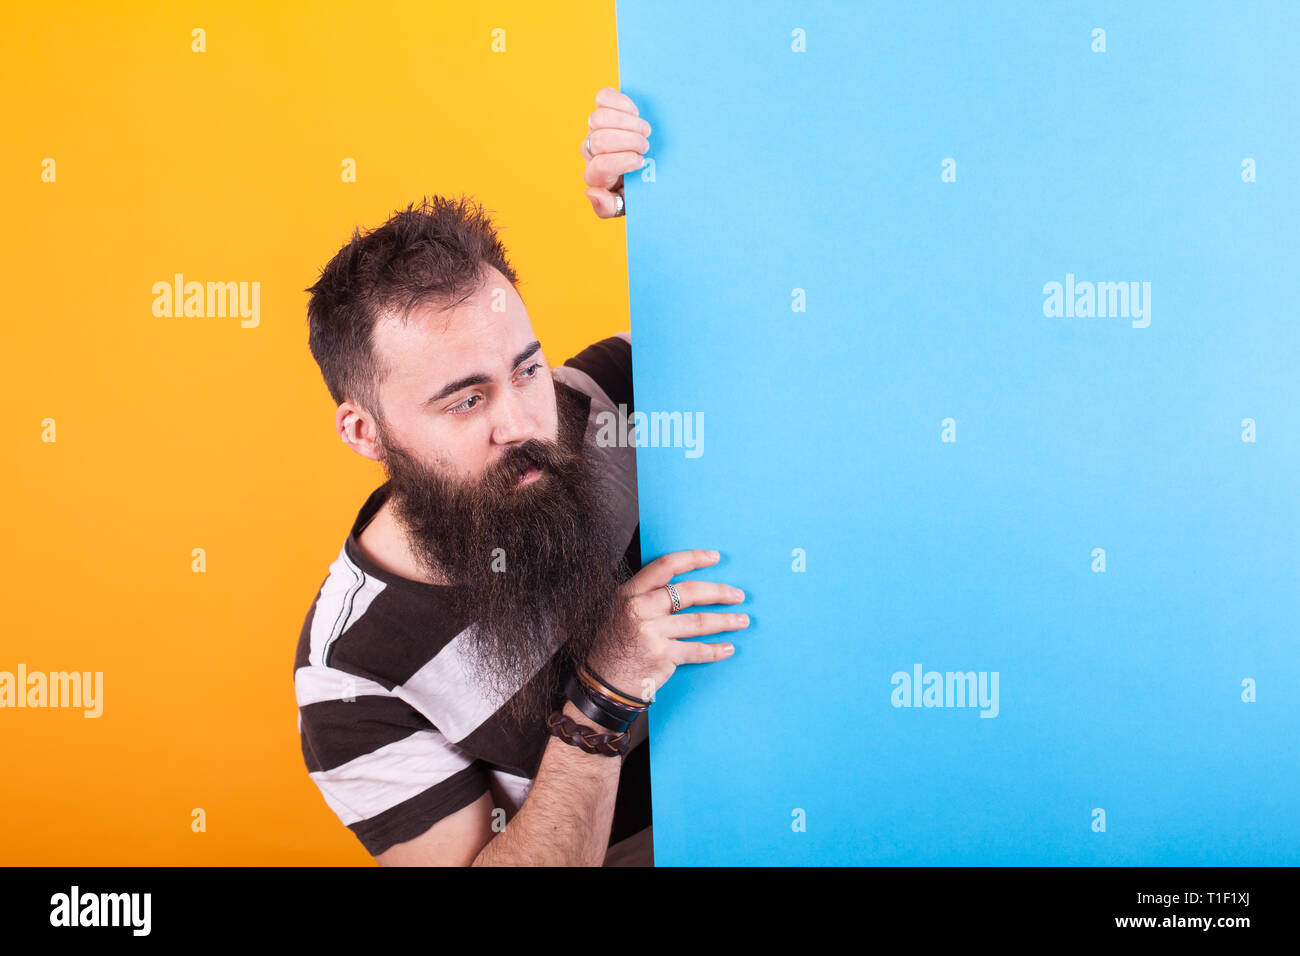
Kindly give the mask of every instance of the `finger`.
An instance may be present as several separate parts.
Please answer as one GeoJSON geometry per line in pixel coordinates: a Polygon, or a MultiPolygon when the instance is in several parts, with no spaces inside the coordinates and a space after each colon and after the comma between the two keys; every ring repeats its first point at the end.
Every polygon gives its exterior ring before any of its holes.
{"type": "Polygon", "coordinates": [[[693,612],[676,614],[656,621],[651,625],[660,636],[676,640],[719,633],[725,631],[746,629],[750,623],[747,614],[733,612],[693,612]]]}
{"type": "Polygon", "coordinates": [[[647,121],[637,116],[613,109],[605,108],[598,108],[590,113],[586,123],[590,132],[605,129],[633,132],[647,137],[651,132],[651,126],[647,121]]]}
{"type": "Polygon", "coordinates": [[[608,107],[630,113],[635,116],[639,116],[639,111],[631,98],[612,87],[607,86],[600,89],[596,94],[595,102],[598,107],[608,107]]]}
{"type": "Polygon", "coordinates": [[[617,210],[617,205],[613,191],[592,188],[585,190],[585,194],[591,203],[599,218],[615,218],[617,210]]]}
{"type": "Polygon", "coordinates": [[[712,643],[683,641],[674,643],[672,654],[673,663],[677,665],[699,663],[706,663],[724,659],[734,654],[734,645],[729,643],[712,643]]]}
{"type": "MultiPolygon", "coordinates": [[[[673,586],[677,592],[681,608],[710,605],[739,603],[745,599],[744,591],[721,583],[692,580],[673,582],[673,586]]],[[[680,609],[674,613],[672,605],[672,598],[665,585],[645,597],[653,600],[658,616],[681,613],[680,609]]]]}
{"type": "Polygon", "coordinates": [[[636,152],[644,155],[649,149],[648,139],[638,132],[619,129],[602,128],[594,130],[584,141],[584,147],[594,154],[618,152],[636,152]]]}
{"type": "Polygon", "coordinates": [[[645,157],[635,152],[617,152],[615,153],[600,153],[590,160],[584,169],[583,179],[587,185],[604,189],[611,189],[623,174],[640,169],[645,163],[645,157]]]}
{"type": "Polygon", "coordinates": [[[705,549],[694,549],[662,555],[643,567],[628,583],[634,583],[633,594],[643,594],[667,584],[674,576],[715,564],[720,558],[719,552],[705,549]]]}

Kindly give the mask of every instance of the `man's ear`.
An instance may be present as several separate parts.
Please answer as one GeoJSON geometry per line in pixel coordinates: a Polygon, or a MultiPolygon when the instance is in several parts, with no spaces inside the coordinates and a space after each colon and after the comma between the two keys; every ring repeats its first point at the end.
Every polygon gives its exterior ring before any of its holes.
{"type": "Polygon", "coordinates": [[[338,408],[336,414],[336,430],[343,442],[361,456],[374,461],[381,461],[381,448],[377,430],[371,417],[365,411],[346,400],[338,408]]]}

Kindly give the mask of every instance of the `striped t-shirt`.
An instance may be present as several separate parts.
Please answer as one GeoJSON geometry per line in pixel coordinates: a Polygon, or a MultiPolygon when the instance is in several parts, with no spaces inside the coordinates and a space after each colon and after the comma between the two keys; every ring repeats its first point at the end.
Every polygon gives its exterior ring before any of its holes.
{"type": "MultiPolygon", "coordinates": [[[[297,646],[294,675],[303,758],[327,804],[373,856],[420,835],[438,821],[490,792],[508,822],[524,802],[549,739],[545,726],[521,734],[500,710],[508,698],[492,697],[466,678],[462,633],[468,623],[453,619],[448,609],[448,588],[401,577],[377,566],[358,546],[358,537],[390,493],[387,482],[372,492],[361,508],[306,617],[297,646]]],[[[641,567],[634,444],[597,445],[598,414],[633,407],[630,335],[622,333],[591,345],[553,371],[556,388],[573,388],[589,402],[585,443],[608,493],[617,531],[615,561],[621,553],[633,573],[641,567]]],[[[649,855],[632,857],[631,848],[648,850],[650,831],[649,763],[643,715],[630,735],[634,745],[623,761],[606,862],[650,863],[649,855]]]]}

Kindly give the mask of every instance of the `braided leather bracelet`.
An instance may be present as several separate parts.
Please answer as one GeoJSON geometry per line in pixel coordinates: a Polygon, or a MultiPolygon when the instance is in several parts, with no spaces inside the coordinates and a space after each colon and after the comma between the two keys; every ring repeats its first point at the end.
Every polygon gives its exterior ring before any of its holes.
{"type": "Polygon", "coordinates": [[[631,744],[626,732],[615,734],[607,732],[603,733],[575,722],[561,711],[557,710],[550,715],[547,720],[549,734],[558,738],[589,753],[613,756],[621,756],[627,753],[631,744]]]}

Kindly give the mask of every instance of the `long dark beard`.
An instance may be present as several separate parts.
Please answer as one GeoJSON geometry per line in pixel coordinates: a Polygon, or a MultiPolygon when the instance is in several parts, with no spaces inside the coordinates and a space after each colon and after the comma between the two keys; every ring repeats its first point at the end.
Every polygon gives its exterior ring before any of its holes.
{"type": "Polygon", "coordinates": [[[621,600],[616,590],[628,573],[616,546],[614,526],[583,444],[586,425],[585,400],[563,384],[555,382],[560,441],[529,440],[513,448],[475,484],[467,487],[430,470],[382,435],[395,515],[406,530],[413,552],[425,566],[444,575],[453,589],[448,600],[458,620],[475,624],[462,639],[470,649],[469,671],[482,688],[505,701],[504,712],[520,727],[535,726],[562,703],[564,678],[599,645],[624,638],[614,623],[621,600]],[[517,486],[520,473],[531,465],[543,474],[528,485],[517,486]]]}

